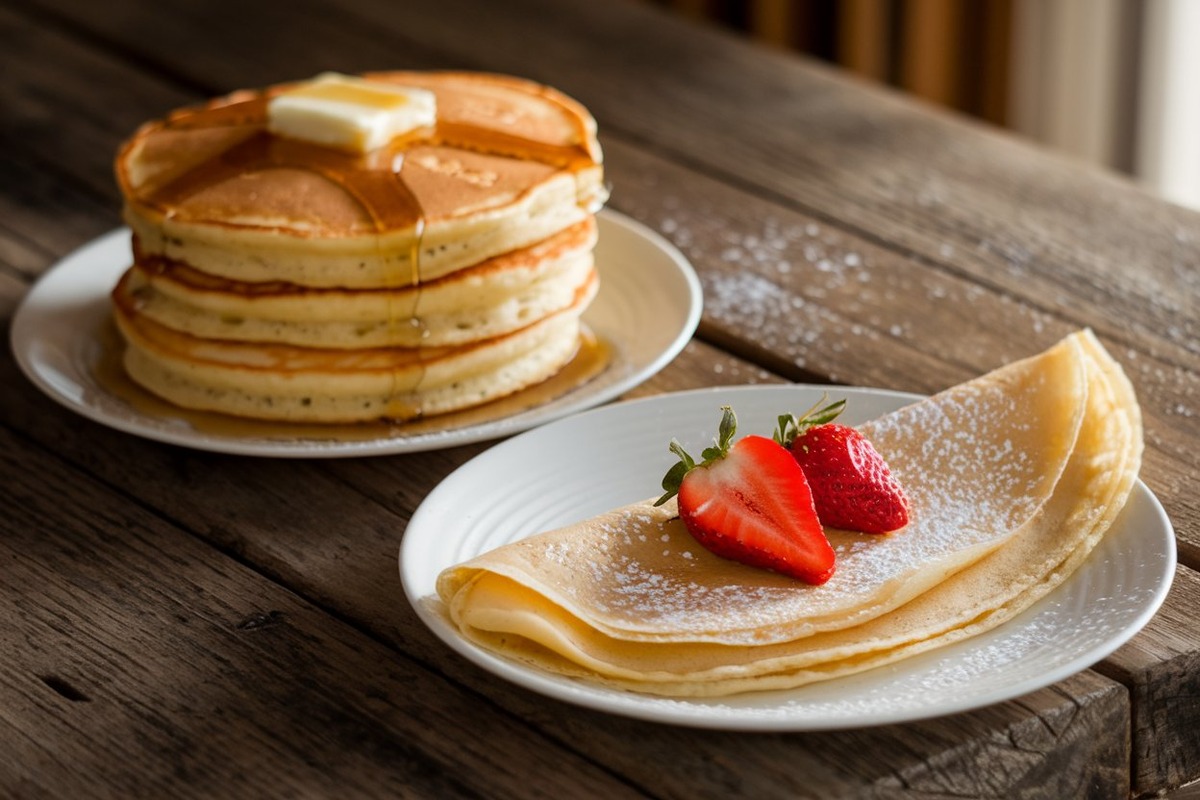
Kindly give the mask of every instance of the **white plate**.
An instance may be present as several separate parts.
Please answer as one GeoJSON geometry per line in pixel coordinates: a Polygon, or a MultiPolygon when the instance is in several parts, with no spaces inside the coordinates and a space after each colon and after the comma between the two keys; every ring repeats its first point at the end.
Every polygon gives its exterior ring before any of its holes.
{"type": "Polygon", "coordinates": [[[689,263],[676,248],[653,231],[620,214],[607,210],[600,212],[596,257],[603,288],[582,318],[610,349],[611,360],[604,372],[573,391],[541,406],[498,420],[406,434],[401,425],[390,430],[389,435],[366,439],[323,433],[319,426],[294,426],[286,432],[244,435],[198,430],[186,418],[147,413],[106,390],[96,377],[96,367],[102,355],[98,336],[110,312],[109,292],[130,262],[129,232],[122,228],[97,239],[52,267],[26,295],[12,323],[12,345],[19,365],[32,382],[53,399],[84,416],[117,429],[160,441],[216,452],[283,457],[330,457],[376,455],[437,449],[509,435],[608,401],[642,382],[667,365],[688,342],[698,323],[702,306],[700,284],[689,263]]]}
{"type": "Polygon", "coordinates": [[[454,471],[428,496],[411,519],[400,549],[400,571],[406,595],[426,624],[452,648],[485,669],[522,686],[571,703],[643,719],[709,728],[788,731],[837,729],[909,721],[967,710],[1010,699],[1066,678],[1104,658],[1145,625],[1163,601],[1175,572],[1175,542],[1172,527],[1154,495],[1140,481],[1109,534],[1067,582],[1015,619],[975,638],[874,670],[797,689],[706,700],[666,699],[599,687],[526,667],[496,656],[466,641],[439,613],[434,602],[436,576],[443,569],[505,543],[657,494],[662,475],[676,459],[666,450],[669,439],[676,436],[690,452],[697,452],[713,440],[723,403],[736,408],[741,433],[771,431],[777,414],[809,408],[825,390],[849,399],[846,422],[862,422],[910,403],[914,396],[876,390],[791,385],[723,388],[660,396],[610,406],[561,420],[497,445],[454,471]]]}

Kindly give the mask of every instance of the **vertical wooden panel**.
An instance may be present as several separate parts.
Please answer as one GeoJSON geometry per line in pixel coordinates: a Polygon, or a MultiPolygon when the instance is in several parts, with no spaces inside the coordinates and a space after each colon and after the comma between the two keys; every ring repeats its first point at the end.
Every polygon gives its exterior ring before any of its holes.
{"type": "Polygon", "coordinates": [[[841,64],[859,75],[885,82],[890,76],[891,53],[892,49],[890,32],[895,6],[894,0],[843,0],[839,7],[841,14],[838,29],[838,57],[841,64]]]}
{"type": "Polygon", "coordinates": [[[979,79],[975,89],[976,101],[971,110],[986,120],[1002,125],[1006,123],[1008,116],[1008,85],[1010,46],[1014,11],[1012,0],[987,0],[983,5],[980,23],[981,43],[981,62],[979,66],[979,79]]]}
{"type": "Polygon", "coordinates": [[[927,100],[945,105],[956,106],[960,100],[962,49],[962,25],[964,6],[961,0],[909,0],[905,3],[902,24],[902,54],[899,79],[901,87],[927,100]]]}
{"type": "Polygon", "coordinates": [[[668,0],[670,7],[686,16],[693,18],[701,19],[711,17],[713,10],[709,0],[668,0]]]}
{"type": "MultiPolygon", "coordinates": [[[[1023,32],[1013,18],[1024,9],[1026,21],[1041,21],[1056,15],[1051,3],[1074,3],[1079,0],[750,0],[738,3],[715,0],[649,0],[685,15],[733,27],[766,44],[795,50],[830,60],[863,77],[895,85],[934,103],[949,106],[1000,124],[1007,124],[1012,115],[1012,40],[1023,32]]],[[[1037,76],[1036,67],[1026,74],[1037,76]]]]}
{"type": "Polygon", "coordinates": [[[760,40],[776,46],[789,47],[795,45],[798,13],[798,5],[791,0],[752,0],[748,14],[748,21],[751,33],[760,40]]]}

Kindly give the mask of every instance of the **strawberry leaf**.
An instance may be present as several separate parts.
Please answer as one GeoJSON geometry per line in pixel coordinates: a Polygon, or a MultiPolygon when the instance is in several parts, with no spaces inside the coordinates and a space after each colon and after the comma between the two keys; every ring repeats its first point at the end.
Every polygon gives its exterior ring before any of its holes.
{"type": "Polygon", "coordinates": [[[785,448],[790,448],[794,440],[810,429],[833,421],[844,411],[846,400],[842,399],[823,406],[827,399],[827,394],[823,394],[821,399],[808,410],[798,417],[790,414],[780,415],[777,419],[777,426],[773,436],[774,440],[785,448]]]}
{"type": "Polygon", "coordinates": [[[693,459],[683,448],[681,444],[676,440],[672,440],[669,446],[669,450],[680,458],[682,466],[683,464],[686,470],[692,469],[695,465],[693,459]]]}
{"type": "Polygon", "coordinates": [[[698,465],[677,440],[672,440],[668,449],[680,459],[668,470],[661,483],[664,493],[653,505],[660,506],[676,495],[686,474],[698,466],[705,467],[724,458],[728,453],[737,429],[736,416],[730,406],[722,406],[722,417],[714,444],[704,449],[701,454],[702,461],[698,465]]]}
{"type": "Polygon", "coordinates": [[[678,493],[680,487],[684,476],[689,472],[692,467],[687,464],[692,460],[690,458],[686,461],[682,460],[673,465],[663,478],[661,486],[664,490],[664,494],[653,504],[656,506],[660,506],[678,493]]]}
{"type": "Polygon", "coordinates": [[[717,445],[720,451],[720,457],[724,457],[727,453],[737,429],[737,423],[736,416],[730,406],[722,406],[723,414],[722,419],[719,425],[717,445]]]}

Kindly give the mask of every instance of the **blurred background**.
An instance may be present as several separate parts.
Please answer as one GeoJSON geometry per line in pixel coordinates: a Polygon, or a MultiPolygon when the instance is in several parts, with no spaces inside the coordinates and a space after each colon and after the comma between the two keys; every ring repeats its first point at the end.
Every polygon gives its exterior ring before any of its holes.
{"type": "Polygon", "coordinates": [[[707,23],[725,26],[770,45],[796,50],[840,66],[870,80],[885,83],[931,102],[999,125],[1084,160],[1127,173],[1169,200],[1200,209],[1200,0],[644,0],[707,23]]]}

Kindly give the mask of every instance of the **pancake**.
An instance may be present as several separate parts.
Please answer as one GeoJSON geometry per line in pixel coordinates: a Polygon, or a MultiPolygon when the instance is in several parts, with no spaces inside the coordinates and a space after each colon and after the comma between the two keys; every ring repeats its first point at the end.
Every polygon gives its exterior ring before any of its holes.
{"type": "Polygon", "coordinates": [[[505,76],[462,73],[370,73],[368,79],[425,89],[437,96],[437,122],[361,156],[303,141],[273,136],[268,130],[268,100],[290,86],[239,92],[144,125],[119,151],[115,170],[125,201],[125,217],[144,253],[186,263],[208,274],[245,282],[279,281],[312,287],[389,288],[431,281],[499,254],[532,244],[580,221],[606,199],[595,121],[579,103],[548,87],[505,76]]]}
{"type": "Polygon", "coordinates": [[[415,287],[369,290],[317,289],[278,282],[249,284],[210,276],[179,262],[139,255],[116,291],[143,316],[171,330],[203,338],[343,349],[456,346],[511,333],[535,321],[573,306],[581,289],[596,280],[592,253],[596,238],[594,218],[589,218],[532,246],[498,256],[435,281],[415,287]]]}
{"type": "Polygon", "coordinates": [[[134,262],[113,290],[114,316],[127,348],[122,362],[134,382],[180,407],[264,420],[325,423],[410,419],[477,406],[548,379],[569,361],[580,343],[580,317],[597,292],[595,213],[607,197],[595,121],[582,105],[552,88],[508,76],[454,72],[381,72],[359,77],[323,75],[311,81],[242,91],[143,124],[118,152],[115,167],[133,237],[134,262]]]}
{"type": "Polygon", "coordinates": [[[862,426],[908,491],[914,519],[906,529],[883,537],[827,531],[838,555],[838,572],[825,586],[812,587],[715,557],[693,542],[671,507],[640,504],[502,548],[442,573],[437,589],[446,612],[467,638],[506,656],[548,670],[637,691],[678,696],[709,696],[798,686],[872,668],[982,632],[1016,615],[1065,580],[1100,540],[1127,499],[1140,465],[1141,425],[1135,397],[1122,372],[1091,334],[1083,331],[1039,356],[1013,364],[862,426]]]}
{"type": "Polygon", "coordinates": [[[511,333],[458,347],[322,349],[204,339],[177,332],[153,322],[115,295],[115,321],[127,344],[123,362],[129,377],[155,394],[182,407],[262,420],[325,423],[361,422],[379,419],[404,420],[454,411],[494,400],[548,379],[570,361],[580,344],[580,315],[597,291],[595,279],[580,288],[572,306],[511,333]]]}

